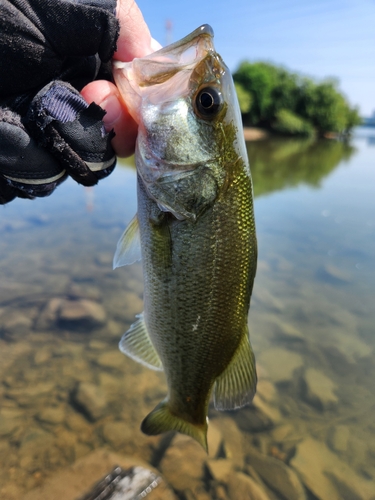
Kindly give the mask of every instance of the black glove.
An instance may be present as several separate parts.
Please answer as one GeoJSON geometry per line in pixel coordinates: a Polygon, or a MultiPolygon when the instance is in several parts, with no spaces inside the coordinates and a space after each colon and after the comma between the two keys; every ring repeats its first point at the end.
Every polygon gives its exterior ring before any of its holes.
{"type": "Polygon", "coordinates": [[[78,92],[84,85],[96,79],[111,80],[110,59],[115,51],[119,28],[118,22],[114,15],[116,0],[0,0],[0,203],[6,203],[17,196],[29,198],[49,195],[59,183],[69,175],[85,186],[95,185],[100,178],[109,174],[115,166],[116,158],[110,143],[113,133],[106,134],[102,121],[105,112],[95,104],[88,105],[78,92]]]}

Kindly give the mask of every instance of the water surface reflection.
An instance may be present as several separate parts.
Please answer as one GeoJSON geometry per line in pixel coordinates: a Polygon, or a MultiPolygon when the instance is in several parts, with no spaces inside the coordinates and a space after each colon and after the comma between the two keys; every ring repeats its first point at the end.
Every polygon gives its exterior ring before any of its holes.
{"type": "MultiPolygon", "coordinates": [[[[135,211],[135,171],[130,168],[121,168],[90,192],[68,181],[46,200],[17,200],[0,210],[0,492],[1,499],[51,499],[54,486],[65,492],[64,499],[75,498],[83,491],[67,490],[66,467],[89,457],[98,472],[102,455],[94,455],[101,448],[151,463],[160,470],[182,499],[237,499],[250,492],[271,499],[311,499],[375,498],[375,390],[374,335],[375,245],[374,153],[367,130],[350,143],[271,140],[247,144],[253,173],[260,260],[250,316],[251,337],[258,363],[259,389],[253,406],[230,414],[211,411],[210,460],[194,441],[177,436],[146,437],[138,430],[141,419],[165,396],[164,375],[149,371],[118,353],[117,342],[142,307],[141,270],[139,264],[112,272],[111,263],[117,239],[135,211]]],[[[88,477],[86,485],[100,478],[88,477]]]]}

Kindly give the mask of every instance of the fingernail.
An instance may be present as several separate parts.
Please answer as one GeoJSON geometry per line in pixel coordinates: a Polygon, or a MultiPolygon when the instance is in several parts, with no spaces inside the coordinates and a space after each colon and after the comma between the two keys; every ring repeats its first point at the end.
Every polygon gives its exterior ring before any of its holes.
{"type": "Polygon", "coordinates": [[[113,126],[117,121],[120,117],[122,113],[122,108],[121,104],[118,99],[115,95],[109,95],[100,105],[106,112],[103,118],[104,124],[107,130],[112,130],[113,126]]]}

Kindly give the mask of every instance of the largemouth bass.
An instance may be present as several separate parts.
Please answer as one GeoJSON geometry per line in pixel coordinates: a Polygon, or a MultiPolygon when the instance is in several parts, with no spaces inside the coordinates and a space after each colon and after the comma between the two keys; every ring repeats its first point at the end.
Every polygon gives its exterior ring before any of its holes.
{"type": "Polygon", "coordinates": [[[139,126],[136,148],[136,164],[138,179],[138,212],[120,239],[114,259],[114,268],[137,261],[140,244],[144,279],[144,312],[124,335],[120,343],[121,351],[150,368],[164,370],[168,386],[168,396],[142,421],[141,430],[152,436],[172,429],[192,436],[207,450],[208,407],[212,391],[216,409],[223,410],[238,408],[252,401],[256,386],[255,362],[249,339],[248,312],[256,269],[257,249],[253,208],[252,182],[243,135],[240,111],[230,72],[214,48],[212,27],[204,25],[183,39],[144,58],[127,63],[116,63],[114,70],[115,81],[130,112],[139,126]]]}

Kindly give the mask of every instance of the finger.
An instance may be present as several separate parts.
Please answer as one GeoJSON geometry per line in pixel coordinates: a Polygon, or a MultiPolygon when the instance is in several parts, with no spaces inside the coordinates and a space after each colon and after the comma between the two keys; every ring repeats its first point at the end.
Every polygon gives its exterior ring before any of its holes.
{"type": "Polygon", "coordinates": [[[150,32],[141,12],[134,0],[118,0],[117,5],[116,14],[120,23],[120,34],[117,43],[117,50],[113,58],[126,62],[130,61],[136,57],[142,57],[154,51],[153,46],[153,41],[150,32]]]}
{"type": "Polygon", "coordinates": [[[111,83],[107,81],[95,81],[90,83],[82,89],[81,94],[88,103],[94,102],[102,107],[106,112],[103,121],[107,132],[113,129],[116,134],[112,141],[112,145],[117,155],[123,157],[129,156],[134,153],[137,130],[137,125],[129,114],[125,105],[122,100],[117,88],[111,83]]]}

